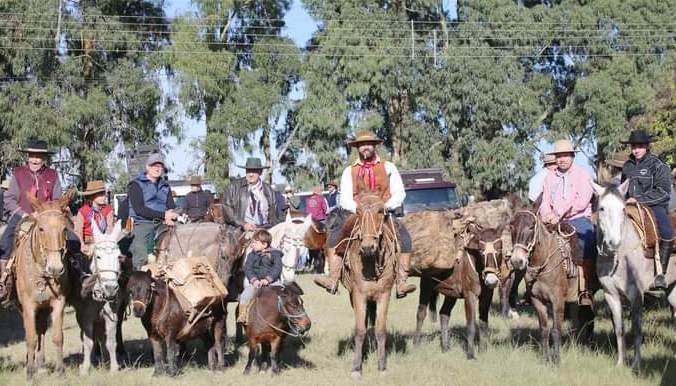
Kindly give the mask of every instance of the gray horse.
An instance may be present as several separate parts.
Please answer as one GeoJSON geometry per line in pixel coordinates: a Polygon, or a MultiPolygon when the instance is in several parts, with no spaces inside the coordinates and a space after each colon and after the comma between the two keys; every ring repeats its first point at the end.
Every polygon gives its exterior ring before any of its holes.
{"type": "MultiPolygon", "coordinates": [[[[624,327],[622,315],[622,300],[627,299],[630,304],[635,353],[632,363],[633,370],[638,372],[640,364],[640,349],[642,340],[641,319],[643,296],[653,281],[654,277],[654,261],[645,258],[641,240],[637,231],[625,213],[625,198],[628,187],[628,181],[618,187],[612,186],[605,188],[593,182],[593,188],[599,199],[597,234],[598,246],[597,275],[604,290],[605,299],[611,311],[618,349],[618,357],[617,366],[623,366],[626,349],[624,339],[624,327]]],[[[674,283],[674,267],[670,267],[667,273],[667,279],[670,286],[674,283]]],[[[672,290],[669,300],[672,307],[676,307],[676,296],[672,290]]]]}

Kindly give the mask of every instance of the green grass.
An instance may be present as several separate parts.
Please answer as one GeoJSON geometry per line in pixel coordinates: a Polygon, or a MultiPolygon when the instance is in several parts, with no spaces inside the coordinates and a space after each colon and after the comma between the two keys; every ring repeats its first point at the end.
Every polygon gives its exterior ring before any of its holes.
{"type": "MultiPolygon", "coordinates": [[[[456,306],[451,320],[452,346],[448,353],[442,355],[439,342],[438,325],[427,320],[424,327],[425,339],[418,347],[413,345],[417,296],[409,296],[406,300],[392,300],[388,324],[389,338],[388,371],[383,375],[376,370],[375,353],[368,354],[361,383],[372,385],[585,385],[676,385],[676,327],[670,324],[668,310],[651,310],[644,314],[644,337],[642,369],[636,376],[627,368],[617,368],[614,338],[608,312],[601,304],[597,320],[595,349],[576,347],[565,334],[560,367],[546,364],[539,356],[537,322],[531,314],[523,313],[518,321],[506,321],[493,314],[489,323],[491,331],[486,349],[478,352],[478,360],[468,361],[463,353],[464,319],[461,302],[456,306]]],[[[188,385],[328,385],[357,383],[350,376],[352,352],[351,334],[353,322],[346,291],[342,288],[339,296],[331,296],[311,283],[311,276],[301,276],[299,282],[306,292],[305,303],[313,325],[303,347],[297,340],[289,340],[282,356],[286,367],[278,378],[268,372],[242,376],[247,352],[245,345],[226,356],[228,366],[224,372],[215,374],[205,369],[203,354],[185,366],[183,374],[176,379],[152,377],[151,350],[138,319],[132,317],[123,325],[126,347],[140,362],[136,367],[111,375],[105,369],[94,369],[89,376],[79,377],[77,365],[81,362],[79,332],[71,308],[68,312],[65,325],[65,355],[68,367],[65,378],[46,373],[38,376],[34,384],[41,385],[188,385]]],[[[25,384],[24,358],[25,351],[18,314],[9,314],[3,311],[0,315],[0,385],[25,384]]],[[[54,351],[50,338],[47,345],[47,362],[53,365],[54,351]]],[[[230,316],[228,333],[231,337],[233,333],[230,316]]]]}

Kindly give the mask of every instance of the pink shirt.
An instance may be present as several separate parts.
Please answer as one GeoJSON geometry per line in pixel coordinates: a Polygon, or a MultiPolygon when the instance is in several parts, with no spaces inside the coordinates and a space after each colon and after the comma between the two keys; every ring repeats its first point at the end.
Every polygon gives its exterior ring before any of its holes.
{"type": "Polygon", "coordinates": [[[592,178],[590,174],[584,169],[573,164],[564,174],[557,169],[547,174],[545,178],[543,193],[543,199],[540,208],[541,217],[545,218],[553,213],[559,218],[565,213],[563,220],[570,220],[583,217],[590,218],[592,213],[591,206],[591,200],[593,195],[592,178]]]}

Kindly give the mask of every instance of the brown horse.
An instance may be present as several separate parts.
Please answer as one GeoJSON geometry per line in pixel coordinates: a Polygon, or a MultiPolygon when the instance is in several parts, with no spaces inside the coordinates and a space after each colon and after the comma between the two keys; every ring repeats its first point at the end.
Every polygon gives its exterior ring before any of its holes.
{"type": "MultiPolygon", "coordinates": [[[[566,257],[562,249],[562,243],[558,240],[558,236],[547,229],[541,219],[531,211],[525,210],[516,213],[511,224],[514,250],[510,259],[515,270],[526,270],[526,284],[531,296],[531,301],[537,313],[540,327],[542,352],[545,359],[557,364],[560,360],[561,330],[563,326],[565,302],[577,301],[577,278],[570,278],[567,272],[571,263],[566,257]],[[552,306],[553,324],[550,328],[547,311],[548,305],[552,306]],[[550,336],[554,347],[550,350],[550,336]]],[[[583,316],[575,310],[578,318],[583,316]]]]}
{"type": "Polygon", "coordinates": [[[304,238],[304,242],[309,251],[312,264],[315,273],[324,273],[325,269],[324,269],[327,244],[327,227],[323,224],[321,222],[313,221],[311,226],[307,231],[304,238]]]}
{"type": "Polygon", "coordinates": [[[151,342],[153,349],[155,368],[154,375],[160,375],[166,373],[171,376],[179,375],[178,360],[180,349],[179,344],[195,338],[201,338],[209,348],[208,353],[208,366],[211,371],[224,369],[224,353],[225,317],[222,304],[218,303],[207,311],[208,316],[202,317],[191,323],[183,310],[175,293],[163,280],[153,279],[149,272],[138,271],[133,273],[129,279],[126,290],[130,295],[134,315],[140,318],[151,342]],[[163,346],[166,346],[166,363],[165,360],[165,351],[163,346]]]}
{"type": "Polygon", "coordinates": [[[63,354],[63,324],[64,310],[69,289],[69,283],[65,264],[67,227],[71,225],[66,213],[72,192],[68,191],[59,201],[41,202],[31,195],[27,195],[34,211],[32,215],[35,223],[27,235],[23,236],[16,241],[15,257],[16,281],[16,291],[22,314],[27,346],[26,364],[27,378],[32,379],[36,370],[44,367],[45,344],[44,340],[50,317],[52,326],[52,340],[56,347],[56,373],[64,373],[63,354]]]}
{"type": "Polygon", "coordinates": [[[269,286],[261,289],[249,308],[248,319],[246,328],[249,350],[248,360],[244,371],[245,375],[250,373],[252,362],[256,359],[260,370],[262,364],[261,359],[258,348],[260,344],[263,358],[270,354],[272,372],[276,374],[280,371],[279,364],[279,355],[282,350],[283,343],[285,336],[301,337],[311,328],[311,322],[304,308],[302,298],[303,290],[293,281],[290,285],[282,286],[269,286]]]}
{"type": "Polygon", "coordinates": [[[356,200],[358,204],[356,214],[348,219],[342,229],[341,245],[337,246],[336,252],[344,256],[343,273],[340,279],[349,292],[355,318],[354,351],[352,374],[355,378],[361,377],[363,357],[363,344],[366,336],[367,318],[372,321],[375,313],[375,336],[377,343],[378,369],[383,372],[386,368],[386,330],[387,314],[392,288],[394,284],[397,259],[396,235],[391,221],[387,216],[382,198],[376,193],[363,190],[356,200]]]}
{"type": "Polygon", "coordinates": [[[468,359],[475,359],[475,341],[480,341],[481,331],[477,335],[476,326],[477,310],[481,321],[480,330],[487,330],[488,317],[494,289],[500,279],[507,272],[504,268],[501,237],[502,229],[482,228],[471,223],[458,241],[463,245],[463,249],[452,269],[443,271],[432,271],[421,273],[421,289],[418,306],[415,342],[419,344],[421,337],[421,330],[430,302],[436,302],[437,293],[444,294],[444,301],[440,311],[441,341],[442,351],[446,352],[449,348],[449,322],[450,314],[458,298],[463,298],[465,303],[466,325],[467,340],[466,345],[466,354],[468,359]]]}

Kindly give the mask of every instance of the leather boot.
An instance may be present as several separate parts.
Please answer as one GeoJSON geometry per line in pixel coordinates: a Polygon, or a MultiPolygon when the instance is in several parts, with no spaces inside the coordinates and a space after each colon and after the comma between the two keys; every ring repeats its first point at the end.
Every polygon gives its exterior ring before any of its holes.
{"type": "Polygon", "coordinates": [[[237,323],[239,323],[246,324],[248,320],[248,313],[250,305],[248,304],[242,304],[240,303],[238,307],[238,311],[239,311],[237,319],[237,323]]]}
{"type": "Polygon", "coordinates": [[[397,298],[404,298],[407,294],[416,291],[416,286],[412,284],[408,284],[407,281],[409,273],[411,253],[399,253],[399,261],[396,280],[397,285],[396,290],[396,294],[397,298]]]}
{"type": "Polygon", "coordinates": [[[579,273],[579,278],[578,278],[580,286],[579,305],[584,306],[593,306],[593,295],[595,284],[597,280],[596,278],[595,269],[593,261],[589,260],[584,260],[579,273]]]}
{"type": "Polygon", "coordinates": [[[338,282],[340,278],[342,267],[342,259],[336,253],[334,248],[328,248],[326,252],[326,259],[328,260],[329,268],[329,274],[327,277],[323,275],[314,277],[314,283],[321,287],[325,289],[332,294],[336,294],[338,287],[338,282]]]}
{"type": "Polygon", "coordinates": [[[670,256],[672,251],[672,245],[670,240],[668,241],[660,240],[659,247],[659,252],[662,268],[662,274],[656,275],[651,289],[666,290],[668,286],[667,285],[666,278],[665,276],[667,272],[669,261],[670,256]]]}

